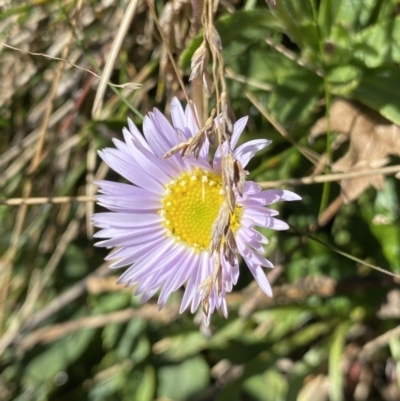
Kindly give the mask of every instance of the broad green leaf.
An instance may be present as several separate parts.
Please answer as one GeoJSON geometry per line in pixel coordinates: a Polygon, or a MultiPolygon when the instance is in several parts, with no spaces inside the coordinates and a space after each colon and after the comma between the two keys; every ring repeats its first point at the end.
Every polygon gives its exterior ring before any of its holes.
{"type": "Polygon", "coordinates": [[[389,120],[397,124],[400,124],[400,84],[400,70],[397,68],[385,68],[375,69],[365,72],[364,76],[359,85],[353,94],[354,97],[363,103],[376,110],[389,120]]]}
{"type": "Polygon", "coordinates": [[[280,309],[275,309],[257,312],[253,316],[255,321],[260,324],[267,325],[270,327],[266,335],[266,338],[273,343],[274,343],[282,338],[290,332],[296,327],[300,326],[311,318],[309,311],[302,309],[304,308],[286,306],[288,307],[280,309]]]}
{"type": "Polygon", "coordinates": [[[293,41],[297,43],[301,47],[303,51],[311,51],[311,53],[318,54],[320,53],[320,42],[318,30],[311,5],[310,1],[286,0],[277,1],[277,9],[276,13],[278,20],[285,26],[285,34],[289,35],[293,41]]]}
{"type": "Polygon", "coordinates": [[[99,313],[106,313],[122,309],[127,307],[130,303],[132,296],[127,292],[121,291],[119,292],[102,294],[96,297],[93,296],[94,310],[99,313]]]}
{"type": "MultiPolygon", "coordinates": [[[[136,395],[135,399],[139,401],[152,401],[154,396],[156,385],[156,378],[154,366],[148,365],[144,369],[142,378],[138,384],[136,391],[136,395]]],[[[132,400],[132,396],[131,398],[127,398],[127,400],[132,400]]]]}
{"type": "Polygon", "coordinates": [[[359,84],[359,83],[362,78],[362,72],[359,67],[352,65],[345,65],[334,68],[330,70],[326,77],[327,82],[330,84],[331,92],[336,95],[346,96],[350,95],[359,84]]]}
{"type": "Polygon", "coordinates": [[[179,335],[163,339],[162,342],[162,346],[164,350],[162,353],[163,357],[169,360],[174,361],[180,361],[188,357],[199,353],[202,349],[206,347],[208,343],[208,341],[202,333],[198,331],[193,332],[185,332],[179,335]]]}
{"type": "Polygon", "coordinates": [[[400,237],[400,229],[397,223],[399,217],[399,213],[398,209],[399,199],[396,189],[395,183],[393,179],[389,178],[385,180],[384,187],[377,192],[375,203],[365,205],[362,211],[364,218],[370,229],[371,233],[380,244],[381,251],[388,262],[392,271],[400,272],[400,249],[399,245],[400,237]]]}
{"type": "Polygon", "coordinates": [[[347,2],[346,1],[340,0],[322,0],[319,5],[318,18],[318,22],[322,32],[323,32],[325,37],[329,36],[331,30],[337,18],[338,13],[342,4],[347,2]]]}
{"type": "Polygon", "coordinates": [[[283,375],[274,369],[269,369],[264,373],[260,375],[255,375],[248,379],[243,383],[243,387],[246,392],[250,394],[255,401],[284,401],[286,398],[286,394],[288,386],[287,381],[283,375]]]}
{"type": "Polygon", "coordinates": [[[353,36],[346,26],[337,24],[338,25],[333,26],[329,36],[325,42],[324,60],[325,66],[330,66],[335,67],[350,63],[354,59],[353,50],[353,36]]]}
{"type": "Polygon", "coordinates": [[[108,376],[103,380],[95,381],[93,387],[89,389],[88,397],[88,401],[102,401],[106,399],[110,396],[114,396],[120,393],[123,389],[125,385],[126,381],[126,373],[123,366],[119,365],[120,366],[115,367],[112,375],[108,376]]]}
{"type": "Polygon", "coordinates": [[[137,338],[143,331],[146,326],[145,321],[141,318],[134,318],[129,322],[123,335],[117,346],[116,350],[119,358],[122,360],[128,357],[132,351],[135,346],[135,341],[137,338]]]}
{"type": "Polygon", "coordinates": [[[134,400],[141,401],[150,401],[154,400],[154,398],[156,387],[156,371],[154,366],[150,365],[145,365],[144,370],[141,366],[140,369],[134,370],[127,375],[126,383],[123,389],[124,394],[123,401],[130,401],[134,400]]]}
{"type": "Polygon", "coordinates": [[[336,16],[336,23],[344,26],[351,30],[357,30],[366,26],[368,23],[376,7],[376,2],[382,0],[341,0],[340,7],[336,16]]]}
{"type": "Polygon", "coordinates": [[[136,364],[137,364],[143,361],[151,352],[151,344],[148,338],[144,332],[139,338],[135,347],[130,356],[131,360],[136,364]]]}
{"type": "Polygon", "coordinates": [[[176,401],[182,401],[194,399],[195,395],[197,394],[207,386],[209,381],[209,366],[200,355],[176,365],[169,365],[161,367],[158,372],[158,381],[159,379],[158,394],[159,397],[166,397],[176,401]]]}
{"type": "Polygon", "coordinates": [[[374,68],[391,63],[400,63],[400,18],[399,16],[393,19],[386,20],[369,27],[360,32],[354,39],[354,56],[365,63],[367,67],[374,68]]]}
{"type": "Polygon", "coordinates": [[[24,379],[31,384],[41,385],[45,382],[52,382],[57,373],[67,370],[69,365],[75,361],[85,350],[93,337],[95,330],[91,329],[84,329],[76,333],[67,335],[66,337],[58,341],[32,359],[25,368],[24,379]]]}

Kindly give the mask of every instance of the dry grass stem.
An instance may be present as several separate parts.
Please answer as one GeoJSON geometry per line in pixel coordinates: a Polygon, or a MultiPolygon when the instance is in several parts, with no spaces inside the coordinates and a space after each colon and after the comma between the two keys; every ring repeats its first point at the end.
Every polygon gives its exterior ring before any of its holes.
{"type": "MultiPolygon", "coordinates": [[[[49,123],[50,117],[53,111],[53,104],[65,64],[61,62],[56,68],[55,77],[50,91],[48,103],[39,132],[34,154],[28,172],[30,175],[25,183],[23,190],[23,198],[29,198],[33,187],[33,177],[42,159],[42,152],[49,123]]],[[[5,257],[5,268],[0,277],[1,286],[0,295],[0,334],[3,330],[4,310],[7,303],[7,297],[12,274],[14,259],[16,255],[20,236],[22,232],[27,211],[27,205],[22,204],[19,208],[11,240],[11,243],[5,257]]],[[[73,38],[73,33],[69,30],[68,35],[67,44],[64,49],[62,55],[66,59],[69,53],[73,38]]],[[[75,17],[71,23],[74,27],[82,5],[82,0],[77,1],[75,17]]]]}
{"type": "Polygon", "coordinates": [[[302,146],[297,143],[297,142],[283,127],[265,108],[258,100],[253,94],[247,91],[245,93],[247,97],[251,102],[259,111],[271,124],[278,132],[294,146],[298,149],[301,154],[305,157],[312,163],[315,165],[318,165],[321,156],[312,150],[302,146]]]}
{"type": "MultiPolygon", "coordinates": [[[[74,218],[69,224],[65,231],[59,240],[54,251],[43,270],[40,276],[40,278],[33,283],[31,290],[28,294],[24,303],[11,323],[9,328],[0,340],[0,354],[6,349],[19,329],[25,322],[35,307],[37,298],[48,283],[48,281],[57,267],[69,244],[78,235],[81,220],[85,215],[86,208],[85,204],[81,204],[78,208],[74,218]]],[[[96,173],[95,178],[97,180],[103,179],[108,171],[108,167],[105,163],[101,163],[96,173]]]]}
{"type": "Polygon", "coordinates": [[[80,202],[84,203],[89,202],[94,202],[95,198],[92,196],[88,196],[84,195],[82,196],[71,196],[49,197],[25,198],[15,198],[4,200],[0,200],[0,205],[13,206],[18,206],[23,204],[26,205],[32,205],[55,204],[59,204],[76,202],[80,202]]]}
{"type": "Polygon", "coordinates": [[[130,308],[98,316],[91,316],[51,326],[40,329],[28,335],[22,339],[18,346],[22,351],[26,351],[38,344],[45,344],[56,340],[74,332],[82,330],[103,327],[110,324],[121,323],[125,322],[134,318],[142,318],[151,321],[156,321],[164,324],[172,322],[179,314],[179,305],[166,305],[161,312],[156,304],[141,305],[140,309],[134,309],[130,308]]]}
{"type": "Polygon", "coordinates": [[[135,14],[138,5],[141,0],[131,0],[128,5],[127,9],[125,13],[115,39],[113,43],[104,68],[96,94],[92,109],[92,116],[96,119],[100,118],[104,95],[106,90],[107,85],[112,74],[113,68],[124,39],[127,33],[135,14]]]}
{"type": "MultiPolygon", "coordinates": [[[[13,50],[33,56],[38,57],[43,57],[55,61],[60,61],[65,63],[77,69],[88,73],[94,77],[101,80],[102,77],[91,70],[80,66],[74,63],[70,60],[65,58],[51,56],[51,55],[43,53],[32,52],[16,47],[10,45],[0,41],[0,45],[13,50]]],[[[121,89],[135,90],[140,88],[141,84],[134,82],[129,82],[122,84],[116,84],[109,81],[105,83],[106,85],[121,89]]]]}
{"type": "Polygon", "coordinates": [[[353,172],[336,174],[330,174],[307,177],[282,180],[259,182],[258,183],[263,189],[272,188],[283,186],[288,186],[309,185],[321,183],[330,182],[340,181],[344,179],[355,178],[369,176],[379,174],[388,175],[393,174],[397,174],[400,170],[400,165],[394,165],[377,169],[373,169],[353,172]]]}

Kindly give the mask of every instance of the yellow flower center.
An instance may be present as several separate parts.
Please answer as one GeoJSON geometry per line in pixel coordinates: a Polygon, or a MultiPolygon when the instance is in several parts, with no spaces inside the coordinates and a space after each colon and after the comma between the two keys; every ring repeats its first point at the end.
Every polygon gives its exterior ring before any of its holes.
{"type": "MultiPolygon", "coordinates": [[[[164,218],[163,224],[168,231],[169,235],[173,236],[176,240],[184,243],[198,250],[208,250],[211,242],[212,226],[218,215],[223,200],[222,183],[221,177],[211,172],[196,168],[190,172],[185,172],[167,184],[165,194],[162,200],[163,209],[159,212],[164,218]]],[[[242,207],[236,206],[235,210],[230,219],[230,227],[234,234],[240,225],[240,220],[242,213],[242,207]]]]}

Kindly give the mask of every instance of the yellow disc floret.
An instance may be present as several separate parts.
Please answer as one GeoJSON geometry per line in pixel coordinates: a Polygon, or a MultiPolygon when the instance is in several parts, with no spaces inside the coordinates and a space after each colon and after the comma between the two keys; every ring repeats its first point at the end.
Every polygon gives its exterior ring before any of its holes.
{"type": "MultiPolygon", "coordinates": [[[[223,200],[222,181],[221,177],[211,172],[196,168],[189,172],[185,172],[167,184],[165,194],[162,200],[163,208],[160,212],[164,219],[163,223],[169,234],[173,236],[176,240],[184,243],[198,250],[206,250],[210,247],[212,226],[218,215],[223,200]]],[[[231,217],[231,228],[234,233],[240,225],[241,207],[237,206],[231,217]]]]}

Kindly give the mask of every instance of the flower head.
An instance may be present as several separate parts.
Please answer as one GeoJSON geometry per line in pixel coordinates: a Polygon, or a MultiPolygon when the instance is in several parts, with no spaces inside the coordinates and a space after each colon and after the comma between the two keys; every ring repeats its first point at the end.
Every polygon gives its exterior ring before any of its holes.
{"type": "Polygon", "coordinates": [[[202,304],[207,324],[213,311],[220,308],[227,317],[226,295],[238,281],[239,273],[238,253],[242,257],[255,279],[266,294],[272,296],[271,288],[262,267],[273,267],[272,263],[262,256],[267,239],[253,227],[257,226],[280,230],[288,229],[287,224],[275,218],[278,213],[265,206],[283,200],[289,201],[301,199],[297,194],[283,190],[262,190],[255,182],[244,182],[240,189],[230,190],[235,198],[227,203],[224,185],[224,156],[230,152],[232,160],[244,168],[256,152],[267,146],[271,142],[264,139],[253,140],[235,148],[247,121],[247,116],[235,122],[230,144],[226,142],[216,150],[213,160],[209,160],[209,141],[204,139],[196,158],[191,155],[184,157],[176,153],[166,159],[162,159],[171,149],[194,138],[199,130],[191,107],[184,111],[176,98],[171,105],[172,124],[156,109],[145,118],[143,124],[144,137],[129,119],[129,129],[123,129],[124,142],[114,139],[116,149],[108,148],[98,153],[110,167],[127,180],[131,184],[103,181],[97,181],[101,194],[96,197],[99,204],[111,211],[93,215],[93,224],[101,229],[94,236],[105,239],[95,245],[105,247],[119,247],[106,258],[117,261],[110,268],[128,267],[118,281],[129,286],[136,285],[136,292],[144,303],[159,291],[158,304],[163,307],[171,293],[185,286],[180,312],[190,307],[192,314],[202,304]],[[220,246],[212,245],[218,232],[220,246]]]}

